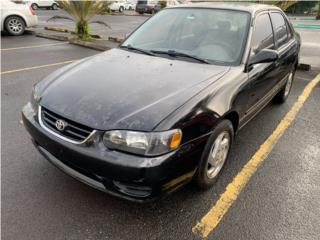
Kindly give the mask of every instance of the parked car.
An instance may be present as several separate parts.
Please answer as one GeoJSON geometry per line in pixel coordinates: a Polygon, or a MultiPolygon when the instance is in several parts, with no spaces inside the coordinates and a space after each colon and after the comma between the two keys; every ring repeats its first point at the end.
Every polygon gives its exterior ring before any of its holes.
{"type": "Polygon", "coordinates": [[[134,10],[135,10],[136,6],[136,1],[126,1],[125,4],[125,10],[131,10],[129,11],[134,10]]]}
{"type": "MultiPolygon", "coordinates": [[[[180,1],[174,0],[169,0],[167,1],[166,2],[166,7],[169,7],[176,6],[182,3],[178,2],[180,1]]],[[[161,5],[159,0],[155,7],[154,12],[155,13],[156,13],[161,10],[161,5]]],[[[186,4],[189,3],[188,1],[186,4]]]]}
{"type": "Polygon", "coordinates": [[[115,1],[109,1],[112,3],[109,5],[109,9],[112,11],[116,11],[123,12],[125,9],[125,3],[127,3],[123,0],[119,0],[115,1]]]}
{"type": "Polygon", "coordinates": [[[31,6],[34,10],[37,10],[41,8],[57,10],[59,9],[59,7],[58,3],[53,0],[33,0],[31,1],[27,0],[31,6]]]}
{"type": "Polygon", "coordinates": [[[300,38],[283,12],[277,7],[266,5],[231,3],[200,3],[167,8],[150,18],[129,36],[119,47],[65,66],[34,86],[31,100],[22,110],[23,123],[30,134],[37,149],[53,164],[71,176],[95,188],[130,200],[141,201],[153,200],[165,193],[172,192],[193,179],[200,188],[208,188],[214,185],[227,159],[236,133],[272,100],[282,104],[289,96],[298,62],[300,47],[300,38]]]}
{"type": "Polygon", "coordinates": [[[155,13],[157,4],[158,4],[158,1],[154,0],[148,0],[142,1],[138,0],[137,2],[135,11],[140,14],[148,13],[152,14],[155,13]]]}
{"type": "Polygon", "coordinates": [[[26,4],[20,3],[22,4],[19,4],[12,2],[8,0],[1,0],[0,4],[1,8],[1,31],[5,30],[6,31],[11,35],[15,35],[16,36],[21,35],[25,32],[25,28],[28,27],[32,27],[37,25],[38,23],[38,19],[35,13],[31,7],[26,4]]]}

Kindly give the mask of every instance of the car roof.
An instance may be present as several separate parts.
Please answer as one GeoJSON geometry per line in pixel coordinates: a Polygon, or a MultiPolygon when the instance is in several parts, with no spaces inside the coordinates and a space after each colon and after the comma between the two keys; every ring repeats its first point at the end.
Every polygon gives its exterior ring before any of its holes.
{"type": "Polygon", "coordinates": [[[254,13],[265,10],[282,10],[276,6],[270,5],[245,2],[199,2],[201,3],[184,4],[173,6],[167,8],[202,8],[223,9],[244,11],[251,12],[254,16],[254,13]]]}

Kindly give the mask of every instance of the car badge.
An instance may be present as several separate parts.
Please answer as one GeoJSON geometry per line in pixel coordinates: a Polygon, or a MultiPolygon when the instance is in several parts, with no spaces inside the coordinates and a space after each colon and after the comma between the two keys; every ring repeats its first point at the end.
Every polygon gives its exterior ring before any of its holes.
{"type": "Polygon", "coordinates": [[[60,119],[58,119],[55,124],[56,128],[60,131],[63,131],[65,128],[67,124],[66,123],[66,122],[60,119]]]}

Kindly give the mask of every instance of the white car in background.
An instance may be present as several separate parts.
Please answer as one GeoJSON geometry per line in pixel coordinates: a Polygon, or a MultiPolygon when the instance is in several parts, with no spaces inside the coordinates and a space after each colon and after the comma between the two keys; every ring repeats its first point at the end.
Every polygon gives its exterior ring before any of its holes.
{"type": "Polygon", "coordinates": [[[33,10],[30,6],[30,5],[23,3],[17,4],[8,0],[1,0],[0,2],[1,16],[1,31],[6,30],[10,35],[19,36],[17,35],[22,35],[24,32],[26,27],[32,27],[37,25],[38,23],[38,19],[35,12],[33,10]]]}
{"type": "Polygon", "coordinates": [[[39,10],[37,9],[43,8],[56,10],[60,9],[59,8],[58,2],[57,4],[54,0],[30,0],[32,1],[27,0],[31,6],[34,10],[39,10]]]}
{"type": "Polygon", "coordinates": [[[126,2],[125,0],[112,0],[111,2],[110,0],[110,5],[108,6],[111,11],[116,11],[123,12],[125,10],[125,6],[126,2]]]}
{"type": "Polygon", "coordinates": [[[135,10],[136,6],[136,1],[129,1],[127,0],[125,3],[125,10],[135,10]]]}

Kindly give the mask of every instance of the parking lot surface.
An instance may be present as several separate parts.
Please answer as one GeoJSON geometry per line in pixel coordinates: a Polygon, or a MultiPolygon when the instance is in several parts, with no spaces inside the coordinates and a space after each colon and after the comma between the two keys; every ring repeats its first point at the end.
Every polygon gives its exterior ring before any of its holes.
{"type": "MultiPolygon", "coordinates": [[[[34,148],[26,131],[21,123],[21,108],[30,98],[32,86],[55,70],[69,62],[99,53],[99,52],[61,42],[38,38],[29,34],[19,37],[1,36],[1,66],[2,132],[1,151],[2,165],[1,171],[2,197],[2,239],[114,239],[199,239],[203,237],[192,230],[218,201],[228,185],[271,134],[292,107],[305,88],[320,73],[319,52],[319,38],[320,32],[301,29],[300,33],[304,42],[301,59],[312,63],[312,70],[308,72],[297,71],[291,95],[284,105],[270,104],[237,134],[229,159],[215,187],[207,191],[199,191],[191,184],[171,195],[154,203],[140,204],[130,202],[110,196],[89,187],[69,177],[48,163],[34,148]]],[[[320,85],[317,84],[290,125],[260,166],[216,227],[210,233],[207,239],[298,239],[309,240],[319,239],[320,233],[319,205],[320,199],[320,106],[320,85]]],[[[129,33],[144,17],[108,17],[110,22],[114,21],[114,30],[122,34],[129,33]]]]}

